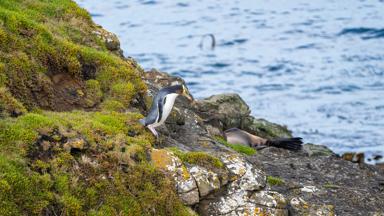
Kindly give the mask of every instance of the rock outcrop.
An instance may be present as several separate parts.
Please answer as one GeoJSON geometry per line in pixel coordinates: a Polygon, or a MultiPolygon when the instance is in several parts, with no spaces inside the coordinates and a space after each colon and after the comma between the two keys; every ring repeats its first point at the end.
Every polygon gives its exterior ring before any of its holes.
{"type": "MultiPolygon", "coordinates": [[[[199,192],[199,202],[194,194],[194,201],[184,202],[192,205],[198,214],[203,215],[367,215],[383,214],[384,187],[383,183],[384,173],[376,167],[364,164],[358,165],[344,160],[324,146],[306,144],[301,152],[296,152],[270,147],[259,151],[251,157],[238,153],[224,145],[215,137],[221,135],[221,131],[233,127],[238,127],[260,136],[269,138],[278,137],[290,137],[291,133],[286,127],[274,124],[267,121],[250,116],[249,108],[237,94],[222,94],[209,97],[192,104],[181,98],[177,100],[175,109],[165,126],[160,130],[163,135],[159,148],[176,147],[185,151],[204,151],[220,159],[227,173],[228,182],[224,184],[219,184],[218,175],[209,170],[185,163],[188,173],[192,175],[199,192]]],[[[178,83],[185,83],[182,79],[153,70],[145,73],[145,79],[152,95],[160,87],[178,83]]],[[[185,193],[178,193],[182,198],[185,193]]]]}

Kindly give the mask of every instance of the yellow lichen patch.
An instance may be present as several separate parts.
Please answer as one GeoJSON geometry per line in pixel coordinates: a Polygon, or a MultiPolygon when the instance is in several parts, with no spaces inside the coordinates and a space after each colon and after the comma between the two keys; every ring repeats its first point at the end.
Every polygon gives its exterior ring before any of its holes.
{"type": "Polygon", "coordinates": [[[188,180],[191,176],[187,169],[183,164],[181,168],[182,168],[182,177],[185,179],[183,180],[188,180]]]}
{"type": "Polygon", "coordinates": [[[151,154],[151,159],[155,167],[160,169],[167,170],[168,170],[169,166],[173,166],[174,164],[174,156],[173,156],[167,151],[163,149],[152,149],[151,154]]]}

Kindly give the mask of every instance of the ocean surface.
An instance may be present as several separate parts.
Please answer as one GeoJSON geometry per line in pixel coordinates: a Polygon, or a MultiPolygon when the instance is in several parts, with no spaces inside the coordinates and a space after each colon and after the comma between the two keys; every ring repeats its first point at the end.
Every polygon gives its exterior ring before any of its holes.
{"type": "Polygon", "coordinates": [[[361,0],[301,0],[279,1],[255,0],[204,0],[189,1],[175,0],[75,0],[90,12],[95,22],[119,36],[125,56],[132,56],[147,70],[154,68],[179,76],[185,79],[193,95],[198,98],[226,92],[237,92],[250,106],[254,116],[287,125],[293,132],[295,136],[302,136],[306,142],[326,145],[339,154],[347,151],[364,152],[368,155],[384,154],[384,0],[365,1],[361,0]],[[212,49],[212,37],[208,34],[213,34],[215,38],[215,45],[212,49]]]}

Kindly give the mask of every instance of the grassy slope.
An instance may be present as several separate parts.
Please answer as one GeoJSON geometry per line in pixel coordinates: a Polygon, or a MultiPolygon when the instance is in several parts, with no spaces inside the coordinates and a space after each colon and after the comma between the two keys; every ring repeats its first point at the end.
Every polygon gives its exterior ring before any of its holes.
{"type": "Polygon", "coordinates": [[[146,87],[140,79],[140,69],[134,63],[123,59],[107,50],[103,40],[93,33],[98,28],[93,23],[88,13],[69,0],[0,0],[0,215],[121,215],[187,215],[185,207],[181,204],[174,190],[173,184],[164,174],[153,167],[147,155],[154,138],[136,122],[142,116],[137,113],[123,113],[130,105],[133,98],[145,91],[146,87]],[[51,81],[56,74],[63,74],[76,84],[75,95],[81,101],[86,101],[74,106],[78,111],[57,112],[61,107],[55,107],[55,98],[66,97],[59,95],[51,81]],[[89,67],[93,68],[94,77],[88,77],[89,67]],[[88,108],[93,108],[93,112],[80,111],[88,108]]]}
{"type": "Polygon", "coordinates": [[[133,62],[121,59],[118,55],[112,55],[107,49],[102,38],[95,33],[99,30],[92,21],[88,13],[69,0],[1,0],[0,8],[0,87],[4,91],[10,90],[13,95],[29,109],[36,107],[41,107],[53,110],[64,109],[64,107],[55,107],[56,98],[61,97],[65,99],[72,96],[76,99],[79,108],[93,107],[101,100],[113,99],[127,106],[136,94],[144,92],[146,88],[140,78],[140,68],[135,67],[133,62]],[[60,91],[60,85],[66,85],[62,80],[55,83],[52,78],[63,79],[68,82],[65,87],[72,87],[74,91],[69,96],[60,91]]]}

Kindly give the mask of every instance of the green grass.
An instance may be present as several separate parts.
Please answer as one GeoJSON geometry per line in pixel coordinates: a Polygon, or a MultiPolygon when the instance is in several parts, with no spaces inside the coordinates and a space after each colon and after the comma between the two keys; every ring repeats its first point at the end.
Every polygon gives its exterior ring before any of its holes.
{"type": "Polygon", "coordinates": [[[323,185],[324,188],[331,189],[338,189],[341,187],[336,185],[335,185],[331,183],[327,183],[323,185]]]}
{"type": "Polygon", "coordinates": [[[208,154],[209,153],[203,152],[184,152],[179,149],[175,147],[169,148],[169,149],[184,162],[191,164],[194,164],[209,168],[223,168],[224,164],[217,158],[208,154]]]}
{"type": "Polygon", "coordinates": [[[1,0],[0,8],[0,87],[5,86],[12,90],[13,95],[29,110],[44,105],[52,109],[56,108],[51,104],[58,100],[59,93],[51,90],[59,85],[48,82],[51,76],[60,73],[68,74],[71,79],[83,87],[78,95],[85,103],[77,106],[81,108],[95,107],[104,99],[111,97],[120,102],[127,108],[135,95],[145,93],[146,86],[139,76],[143,70],[130,60],[125,60],[109,51],[101,38],[93,32],[99,31],[86,10],[79,8],[72,0],[54,0],[50,1],[40,0],[1,0]],[[37,101],[30,92],[31,86],[43,90],[35,93],[44,95],[37,101]],[[94,79],[94,81],[85,81],[88,79],[94,79]]]}
{"type": "Polygon", "coordinates": [[[277,185],[277,186],[282,185],[285,183],[284,180],[279,177],[273,176],[267,176],[267,183],[272,186],[277,185]]]}
{"type": "Polygon", "coordinates": [[[239,144],[235,144],[229,143],[221,137],[217,136],[215,137],[217,141],[234,150],[240,153],[251,156],[257,153],[257,152],[254,148],[246,146],[239,144]]]}
{"type": "MultiPolygon", "coordinates": [[[[86,112],[82,111],[66,112],[57,112],[39,111],[35,113],[28,113],[17,118],[8,118],[0,119],[0,188],[0,215],[40,215],[44,213],[62,215],[114,215],[118,214],[129,215],[150,215],[154,208],[157,215],[188,215],[187,211],[180,201],[174,189],[174,184],[165,174],[154,168],[146,156],[153,140],[153,136],[136,121],[143,116],[135,113],[99,112],[86,112]],[[73,155],[62,147],[67,139],[82,137],[86,141],[81,157],[73,155]],[[50,138],[45,141],[48,146],[47,150],[42,150],[41,134],[50,138]],[[133,137],[127,136],[128,131],[134,131],[137,135],[133,137]],[[121,164],[129,164],[123,172],[121,164]],[[84,160],[84,156],[89,159],[84,160]]],[[[218,162],[213,159],[199,154],[185,157],[194,162],[201,163],[196,159],[209,158],[214,165],[218,162]]]]}

